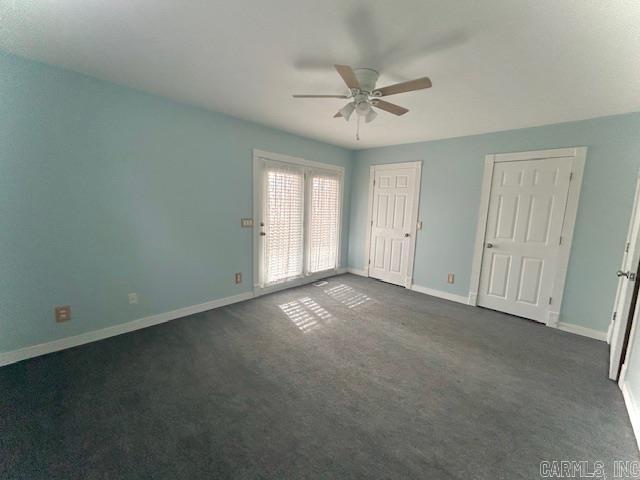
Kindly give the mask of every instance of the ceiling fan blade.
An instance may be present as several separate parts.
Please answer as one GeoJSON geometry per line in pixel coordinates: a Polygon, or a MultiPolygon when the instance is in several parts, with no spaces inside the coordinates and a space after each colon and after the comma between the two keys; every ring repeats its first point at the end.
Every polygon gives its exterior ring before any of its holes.
{"type": "Polygon", "coordinates": [[[372,105],[388,112],[399,116],[404,114],[408,112],[409,110],[405,108],[389,102],[380,99],[372,100],[372,105]]]}
{"type": "Polygon", "coordinates": [[[294,94],[293,97],[296,98],[334,98],[345,99],[350,98],[346,95],[318,95],[298,94],[294,94]]]}
{"type": "Polygon", "coordinates": [[[339,111],[332,117],[334,118],[338,118],[343,116],[341,112],[339,111]]]}
{"type": "Polygon", "coordinates": [[[431,80],[427,77],[421,78],[396,84],[381,88],[374,91],[379,92],[381,96],[386,96],[412,91],[424,89],[429,88],[432,86],[431,80]]]}
{"type": "Polygon", "coordinates": [[[342,78],[346,84],[350,89],[358,89],[360,86],[359,82],[353,70],[350,66],[346,65],[333,65],[342,78]]]}

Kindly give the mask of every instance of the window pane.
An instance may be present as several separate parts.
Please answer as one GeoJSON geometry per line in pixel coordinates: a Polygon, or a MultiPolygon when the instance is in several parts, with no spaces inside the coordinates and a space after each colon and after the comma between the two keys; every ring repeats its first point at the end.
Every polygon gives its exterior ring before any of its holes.
{"type": "Polygon", "coordinates": [[[314,175],[311,179],[311,195],[308,262],[309,266],[309,272],[315,272],[335,268],[337,263],[338,245],[339,200],[340,184],[338,177],[329,175],[314,175]]]}
{"type": "Polygon", "coordinates": [[[302,171],[281,167],[269,167],[266,172],[265,207],[265,263],[266,283],[272,283],[285,280],[303,274],[304,216],[304,176],[302,171]]]}

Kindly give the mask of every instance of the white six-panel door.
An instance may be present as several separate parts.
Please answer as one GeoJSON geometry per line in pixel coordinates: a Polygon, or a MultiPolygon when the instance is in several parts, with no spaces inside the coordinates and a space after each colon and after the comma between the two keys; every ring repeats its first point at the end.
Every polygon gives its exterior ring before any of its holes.
{"type": "Polygon", "coordinates": [[[391,283],[404,286],[409,286],[413,259],[413,250],[417,210],[418,194],[417,189],[419,169],[416,165],[397,167],[390,165],[374,167],[374,178],[371,217],[370,247],[369,254],[369,276],[391,283]]]}
{"type": "Polygon", "coordinates": [[[546,323],[557,268],[572,165],[572,160],[568,158],[547,158],[543,159],[494,163],[477,303],[479,305],[546,323]]]}

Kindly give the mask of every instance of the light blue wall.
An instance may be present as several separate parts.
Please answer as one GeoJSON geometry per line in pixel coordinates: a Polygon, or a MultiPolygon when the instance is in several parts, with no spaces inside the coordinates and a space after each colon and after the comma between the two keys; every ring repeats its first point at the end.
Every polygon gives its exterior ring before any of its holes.
{"type": "Polygon", "coordinates": [[[256,148],[344,166],[346,174],[343,259],[347,256],[348,221],[351,151],[345,150],[197,108],[190,107],[60,69],[0,54],[0,353],[129,321],[142,317],[249,291],[252,285],[252,230],[240,228],[240,218],[252,216],[252,148],[256,148]],[[72,304],[73,320],[62,325],[53,322],[53,305],[72,304]],[[140,293],[139,305],[128,305],[127,292],[140,293]],[[234,272],[244,272],[244,282],[237,287],[234,283],[234,272]]]}
{"type": "Polygon", "coordinates": [[[350,233],[349,266],[359,269],[365,268],[364,247],[367,212],[369,169],[371,164],[423,160],[420,216],[424,223],[418,235],[414,274],[414,284],[467,297],[485,154],[578,146],[589,147],[561,317],[562,321],[602,331],[607,329],[617,282],[615,272],[619,266],[631,209],[636,177],[640,163],[640,113],[450,139],[357,151],[353,165],[350,233]],[[452,285],[446,283],[448,271],[456,273],[456,283],[452,285]]]}
{"type": "Polygon", "coordinates": [[[415,278],[416,284],[463,295],[467,294],[484,154],[587,144],[589,150],[562,320],[605,331],[616,284],[613,273],[617,269],[631,206],[635,176],[640,160],[640,114],[635,114],[477,136],[353,152],[197,108],[191,107],[56,68],[0,53],[0,316],[0,353],[125,322],[153,314],[249,291],[252,283],[251,230],[239,227],[239,218],[252,215],[251,150],[255,148],[341,165],[347,169],[342,254],[354,268],[364,268],[363,250],[366,215],[368,167],[372,164],[424,159],[421,209],[424,228],[418,239],[415,278]],[[63,325],[53,322],[52,307],[61,304],[72,304],[73,320],[63,325]],[[128,305],[127,292],[139,292],[140,304],[128,305]],[[236,287],[232,274],[243,271],[244,283],[236,287]],[[456,272],[456,285],[446,285],[446,273],[456,272]]]}

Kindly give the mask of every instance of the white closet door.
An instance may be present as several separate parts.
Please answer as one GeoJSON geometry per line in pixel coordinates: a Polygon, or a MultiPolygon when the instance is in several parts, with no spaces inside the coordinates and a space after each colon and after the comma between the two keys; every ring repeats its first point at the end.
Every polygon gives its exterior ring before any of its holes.
{"type": "Polygon", "coordinates": [[[403,286],[410,286],[410,267],[413,262],[413,256],[411,252],[411,232],[415,229],[416,211],[418,204],[418,193],[416,189],[416,177],[419,173],[415,167],[403,167],[393,168],[388,165],[383,168],[375,168],[374,179],[370,245],[369,276],[391,283],[403,286]]]}
{"type": "Polygon", "coordinates": [[[263,278],[264,284],[272,284],[303,275],[304,255],[304,169],[280,165],[266,164],[264,172],[264,249],[263,278]]]}
{"type": "Polygon", "coordinates": [[[337,175],[317,173],[311,173],[309,181],[310,198],[309,203],[309,231],[308,254],[308,272],[312,273],[337,268],[339,241],[340,201],[340,179],[337,175]]]}
{"type": "Polygon", "coordinates": [[[478,305],[546,323],[555,276],[572,166],[572,161],[565,158],[549,158],[546,159],[496,163],[494,167],[478,297],[478,305]]]}

